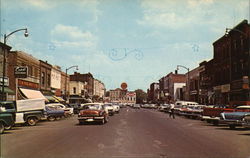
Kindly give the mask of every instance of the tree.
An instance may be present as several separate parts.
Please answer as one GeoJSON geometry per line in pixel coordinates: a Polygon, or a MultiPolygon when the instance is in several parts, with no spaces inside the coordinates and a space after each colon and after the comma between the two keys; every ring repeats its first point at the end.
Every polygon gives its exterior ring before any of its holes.
{"type": "Polygon", "coordinates": [[[141,89],[137,89],[136,91],[135,89],[136,97],[136,103],[138,104],[142,104],[145,100],[146,102],[147,95],[148,94],[141,89]]]}

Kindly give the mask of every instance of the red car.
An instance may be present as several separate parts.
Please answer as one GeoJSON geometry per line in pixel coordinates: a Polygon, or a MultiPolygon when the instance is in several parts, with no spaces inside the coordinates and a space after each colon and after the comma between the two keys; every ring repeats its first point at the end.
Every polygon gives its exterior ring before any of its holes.
{"type": "Polygon", "coordinates": [[[108,122],[108,114],[104,108],[103,104],[99,103],[87,103],[89,104],[85,104],[81,105],[80,111],[78,115],[79,124],[83,124],[87,122],[101,122],[99,123],[104,124],[108,122]]]}

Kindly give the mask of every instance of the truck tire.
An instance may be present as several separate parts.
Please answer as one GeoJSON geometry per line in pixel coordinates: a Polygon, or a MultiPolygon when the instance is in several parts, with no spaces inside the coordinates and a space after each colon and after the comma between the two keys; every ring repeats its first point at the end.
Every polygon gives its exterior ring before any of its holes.
{"type": "Polygon", "coordinates": [[[4,131],[4,126],[2,122],[0,122],[0,133],[1,135],[4,131]]]}
{"type": "Polygon", "coordinates": [[[48,119],[48,121],[55,121],[55,117],[54,116],[50,116],[46,119],[48,119]]]}
{"type": "Polygon", "coordinates": [[[59,116],[55,118],[57,119],[55,120],[60,120],[62,118],[59,116]]]}
{"type": "Polygon", "coordinates": [[[27,120],[27,124],[30,126],[35,126],[38,120],[36,119],[38,118],[33,117],[29,117],[27,120]]]}

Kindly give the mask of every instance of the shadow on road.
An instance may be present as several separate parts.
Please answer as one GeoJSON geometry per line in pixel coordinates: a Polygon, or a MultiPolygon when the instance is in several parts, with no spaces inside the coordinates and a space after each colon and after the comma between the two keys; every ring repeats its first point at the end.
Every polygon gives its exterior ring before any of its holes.
{"type": "Polygon", "coordinates": [[[240,128],[230,129],[229,127],[225,128],[227,127],[223,128],[217,128],[215,129],[222,130],[235,131],[248,131],[250,129],[244,128],[240,128]]]}

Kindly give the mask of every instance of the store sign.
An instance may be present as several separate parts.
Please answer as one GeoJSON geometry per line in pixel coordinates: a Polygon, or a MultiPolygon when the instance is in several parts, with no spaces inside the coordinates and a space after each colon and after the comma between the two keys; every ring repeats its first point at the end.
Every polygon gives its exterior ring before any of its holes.
{"type": "Polygon", "coordinates": [[[15,78],[27,78],[28,74],[28,67],[26,66],[18,66],[14,68],[14,72],[15,78]]]}
{"type": "Polygon", "coordinates": [[[3,85],[3,80],[4,82],[5,87],[6,86],[9,86],[9,78],[7,77],[4,78],[4,81],[3,78],[4,77],[0,77],[0,85],[3,85]]]}

